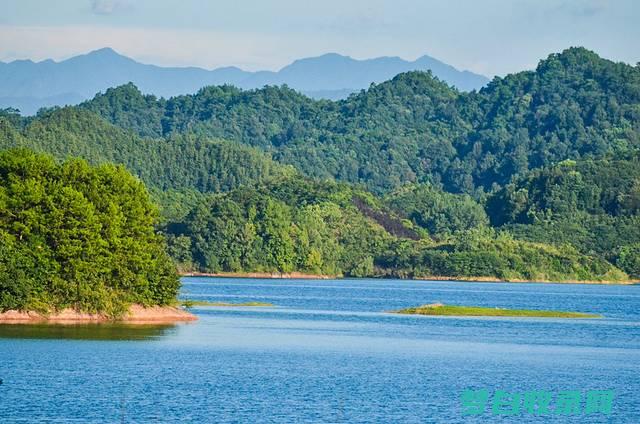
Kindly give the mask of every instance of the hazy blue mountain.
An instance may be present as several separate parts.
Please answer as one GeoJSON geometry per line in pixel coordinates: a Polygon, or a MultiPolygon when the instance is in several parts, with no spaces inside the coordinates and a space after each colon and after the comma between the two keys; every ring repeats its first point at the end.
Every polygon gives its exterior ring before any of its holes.
{"type": "Polygon", "coordinates": [[[486,77],[466,71],[462,71],[428,56],[424,56],[412,62],[396,57],[382,57],[373,59],[359,60],[333,53],[298,60],[276,72],[268,71],[248,72],[235,67],[227,67],[210,70],[193,67],[163,67],[139,63],[108,48],[104,48],[59,62],[48,60],[37,62],[22,60],[5,63],[0,62],[0,107],[16,107],[24,114],[34,114],[40,107],[73,104],[92,97],[98,92],[129,82],[135,83],[143,92],[164,97],[197,92],[202,86],[229,84],[246,89],[285,84],[312,97],[335,99],[346,98],[350,93],[366,88],[372,83],[378,83],[392,78],[399,73],[414,70],[431,70],[436,76],[463,91],[477,90],[489,81],[486,77]]]}
{"type": "Polygon", "coordinates": [[[333,53],[329,53],[318,57],[297,60],[276,73],[256,73],[242,83],[253,88],[269,84],[285,84],[303,92],[328,92],[332,93],[345,90],[353,91],[366,88],[373,82],[378,83],[391,79],[400,73],[416,70],[431,70],[434,75],[463,91],[468,91],[481,88],[489,81],[486,77],[466,71],[460,71],[453,67],[426,55],[412,62],[406,61],[398,57],[382,57],[371,59],[359,60],[333,53]]]}

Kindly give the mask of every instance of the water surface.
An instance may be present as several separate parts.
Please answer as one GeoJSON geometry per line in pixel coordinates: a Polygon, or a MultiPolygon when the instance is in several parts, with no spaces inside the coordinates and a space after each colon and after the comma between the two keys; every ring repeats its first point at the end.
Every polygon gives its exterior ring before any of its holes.
{"type": "Polygon", "coordinates": [[[0,417],[2,422],[358,422],[586,422],[640,422],[640,286],[616,286],[403,281],[387,280],[283,280],[184,278],[183,298],[230,302],[263,301],[277,306],[256,308],[196,307],[199,322],[174,326],[134,328],[123,326],[74,326],[65,328],[40,326],[0,326],[0,417]],[[612,415],[594,414],[564,417],[523,415],[515,417],[493,416],[490,411],[479,417],[463,416],[460,395],[467,388],[510,391],[615,390],[612,415]],[[432,302],[523,309],[556,309],[603,314],[603,319],[426,317],[388,314],[383,312],[432,302]]]}

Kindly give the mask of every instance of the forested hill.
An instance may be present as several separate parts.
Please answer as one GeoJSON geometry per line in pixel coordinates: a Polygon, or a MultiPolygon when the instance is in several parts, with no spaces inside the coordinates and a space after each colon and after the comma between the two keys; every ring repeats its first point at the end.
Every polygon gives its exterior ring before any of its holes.
{"type": "Polygon", "coordinates": [[[635,278],[640,278],[640,154],[636,152],[627,156],[606,159],[575,161],[567,160],[547,168],[533,170],[516,178],[513,182],[491,195],[486,201],[486,210],[493,226],[509,232],[519,239],[537,242],[559,244],[571,244],[586,254],[599,256],[619,266],[635,278]]]}
{"type": "Polygon", "coordinates": [[[230,86],[208,87],[193,95],[162,99],[144,95],[132,84],[114,88],[79,106],[41,111],[36,117],[23,118],[10,110],[0,111],[0,149],[19,146],[53,154],[58,160],[77,155],[95,163],[121,163],[147,183],[162,206],[163,222],[156,228],[166,234],[171,255],[183,270],[217,271],[296,271],[354,276],[442,276],[553,280],[623,280],[640,277],[640,68],[604,60],[586,49],[572,48],[541,61],[537,69],[496,79],[480,92],[461,93],[427,73],[409,72],[338,102],[313,100],[283,86],[244,91],[230,86]]]}
{"type": "Polygon", "coordinates": [[[427,73],[417,72],[406,73],[339,102],[313,100],[285,87],[268,87],[257,90],[244,91],[228,86],[203,88],[197,94],[163,99],[143,95],[131,84],[109,90],[79,107],[95,112],[115,124],[144,136],[156,137],[190,133],[236,141],[270,151],[275,159],[293,165],[307,175],[359,183],[376,192],[389,191],[407,182],[431,182],[442,185],[447,191],[472,193],[508,183],[514,175],[564,160],[624,153],[640,147],[640,68],[609,61],[583,48],[571,48],[541,61],[535,71],[527,71],[495,79],[479,92],[461,93],[427,73]]]}
{"type": "Polygon", "coordinates": [[[35,119],[29,119],[21,123],[11,114],[0,115],[0,148],[23,147],[52,154],[59,159],[71,157],[81,157],[94,164],[111,163],[123,164],[151,187],[161,189],[196,189],[202,191],[225,191],[243,185],[252,184],[276,176],[292,174],[293,169],[275,162],[265,153],[234,143],[191,135],[176,134],[166,139],[143,138],[130,131],[114,126],[92,113],[81,109],[68,107],[42,113],[35,119]]]}

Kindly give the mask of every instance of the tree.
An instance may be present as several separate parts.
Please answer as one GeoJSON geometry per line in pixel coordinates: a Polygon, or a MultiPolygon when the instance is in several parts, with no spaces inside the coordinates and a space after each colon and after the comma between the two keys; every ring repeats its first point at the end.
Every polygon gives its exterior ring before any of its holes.
{"type": "Polygon", "coordinates": [[[159,216],[143,184],[122,168],[111,165],[92,167],[82,160],[71,160],[59,165],[49,156],[36,154],[26,150],[9,150],[0,153],[0,286],[0,310],[15,309],[48,311],[70,307],[89,312],[103,312],[113,316],[121,315],[132,302],[146,305],[167,304],[174,302],[179,286],[175,269],[166,252],[164,241],[154,230],[159,216]]]}

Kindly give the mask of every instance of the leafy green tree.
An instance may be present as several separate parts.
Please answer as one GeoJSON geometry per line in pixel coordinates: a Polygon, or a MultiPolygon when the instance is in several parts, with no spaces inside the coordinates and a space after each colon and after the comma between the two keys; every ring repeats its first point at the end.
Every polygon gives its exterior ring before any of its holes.
{"type": "Polygon", "coordinates": [[[456,195],[440,191],[429,185],[405,186],[387,196],[386,201],[391,207],[412,220],[415,224],[428,230],[430,234],[444,236],[452,234],[456,232],[489,225],[488,218],[482,206],[476,202],[468,195],[456,195]]]}
{"type": "Polygon", "coordinates": [[[618,254],[617,265],[631,276],[635,278],[640,278],[640,243],[634,243],[634,244],[623,247],[618,254]]]}
{"type": "Polygon", "coordinates": [[[3,241],[0,256],[1,309],[32,309],[46,311],[71,307],[84,311],[105,313],[115,316],[122,314],[130,303],[139,303],[145,305],[168,304],[174,301],[179,285],[175,269],[166,252],[163,239],[156,233],[154,226],[158,221],[158,215],[143,184],[122,168],[108,165],[92,168],[82,160],[71,160],[59,165],[49,156],[35,154],[25,149],[0,152],[0,237],[3,241]]]}

